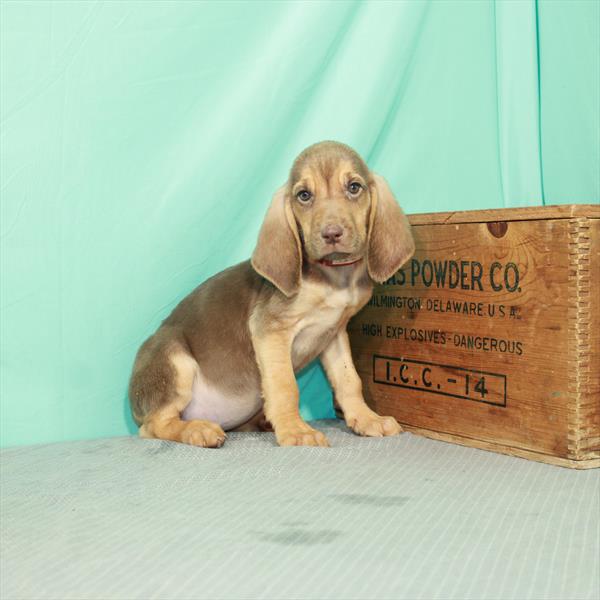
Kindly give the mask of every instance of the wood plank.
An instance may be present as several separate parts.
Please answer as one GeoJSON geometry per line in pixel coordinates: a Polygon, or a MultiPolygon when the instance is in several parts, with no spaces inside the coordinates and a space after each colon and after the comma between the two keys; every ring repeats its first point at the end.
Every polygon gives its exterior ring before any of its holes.
{"type": "Polygon", "coordinates": [[[435,213],[419,213],[407,215],[412,225],[442,225],[452,223],[494,222],[547,219],[566,219],[577,217],[600,218],[600,204],[572,204],[568,205],[536,206],[532,207],[491,209],[467,211],[439,212],[435,213]]]}

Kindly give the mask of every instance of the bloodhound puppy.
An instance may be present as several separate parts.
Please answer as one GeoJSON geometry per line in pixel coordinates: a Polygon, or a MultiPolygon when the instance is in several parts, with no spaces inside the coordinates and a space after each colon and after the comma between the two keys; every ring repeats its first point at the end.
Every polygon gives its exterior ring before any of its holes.
{"type": "Polygon", "coordinates": [[[402,431],[395,418],[378,415],[364,403],[361,382],[353,364],[346,327],[349,319],[370,300],[374,282],[384,282],[414,254],[414,243],[407,220],[384,178],[370,171],[359,155],[348,146],[327,140],[308,147],[294,160],[287,182],[275,192],[261,228],[252,258],[229,268],[208,279],[184,299],[139,350],[135,360],[129,390],[132,412],[142,437],[166,439],[204,447],[221,447],[229,430],[246,430],[266,420],[272,427],[279,445],[328,446],[326,436],[303,421],[299,413],[299,394],[294,374],[319,356],[334,391],[336,405],[342,410],[347,425],[358,434],[368,436],[389,436],[402,431]]]}

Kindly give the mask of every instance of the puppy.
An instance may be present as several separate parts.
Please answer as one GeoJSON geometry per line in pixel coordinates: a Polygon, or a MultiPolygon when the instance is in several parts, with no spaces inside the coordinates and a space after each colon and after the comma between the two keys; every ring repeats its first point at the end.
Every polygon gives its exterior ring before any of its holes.
{"type": "Polygon", "coordinates": [[[287,182],[275,192],[261,228],[252,258],[211,277],[180,302],[154,335],[144,342],[136,357],[129,389],[132,412],[142,437],[166,439],[204,447],[219,447],[224,443],[226,430],[245,429],[267,418],[280,445],[328,446],[326,437],[302,420],[299,413],[299,393],[294,374],[319,356],[334,391],[336,406],[342,410],[347,425],[360,436],[384,436],[397,434],[402,430],[394,418],[376,415],[363,401],[361,381],[353,365],[346,327],[349,319],[368,302],[375,282],[384,282],[414,254],[414,241],[407,221],[384,178],[371,172],[358,154],[348,146],[328,140],[308,147],[294,161],[287,182]]]}

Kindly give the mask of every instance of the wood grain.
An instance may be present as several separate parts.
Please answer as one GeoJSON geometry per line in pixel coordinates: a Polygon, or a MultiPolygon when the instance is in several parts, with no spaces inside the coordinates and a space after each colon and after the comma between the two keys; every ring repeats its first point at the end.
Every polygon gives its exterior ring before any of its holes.
{"type": "Polygon", "coordinates": [[[540,206],[517,208],[488,209],[480,210],[413,214],[407,216],[412,225],[439,225],[451,223],[490,222],[528,220],[539,220],[549,218],[557,219],[564,218],[571,218],[581,216],[591,218],[600,218],[600,205],[586,204],[573,204],[569,205],[540,206]]]}
{"type": "Polygon", "coordinates": [[[414,257],[392,279],[376,288],[371,302],[350,322],[349,330],[355,364],[363,382],[364,398],[381,414],[393,414],[404,426],[493,446],[504,453],[508,447],[520,455],[547,461],[547,457],[559,458],[562,466],[596,465],[600,455],[600,294],[597,286],[600,269],[600,213],[599,207],[572,206],[531,208],[537,219],[520,218],[530,209],[502,209],[502,220],[495,214],[491,223],[505,222],[499,227],[477,219],[486,212],[454,213],[451,222],[441,215],[411,216],[417,249],[414,257]]]}

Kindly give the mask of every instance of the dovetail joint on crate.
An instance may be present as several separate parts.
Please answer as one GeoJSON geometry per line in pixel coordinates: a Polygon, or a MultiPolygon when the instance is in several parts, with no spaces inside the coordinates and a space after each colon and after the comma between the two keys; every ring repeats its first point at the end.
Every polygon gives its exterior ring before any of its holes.
{"type": "Polygon", "coordinates": [[[568,317],[569,343],[569,361],[568,454],[569,458],[579,460],[600,457],[599,447],[600,441],[593,431],[586,430],[586,423],[590,422],[596,409],[591,382],[592,374],[590,332],[591,323],[590,276],[590,219],[584,217],[569,219],[569,294],[568,317]]]}

